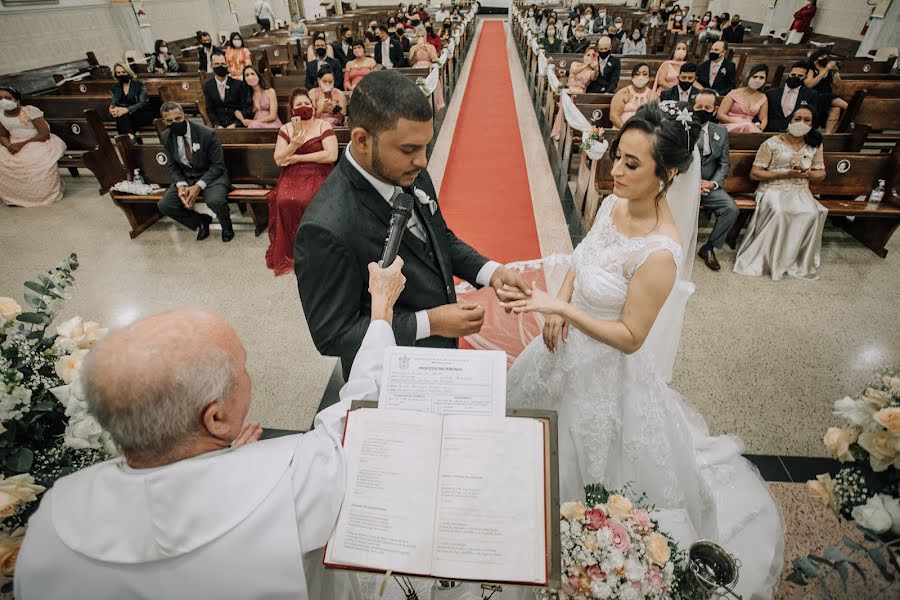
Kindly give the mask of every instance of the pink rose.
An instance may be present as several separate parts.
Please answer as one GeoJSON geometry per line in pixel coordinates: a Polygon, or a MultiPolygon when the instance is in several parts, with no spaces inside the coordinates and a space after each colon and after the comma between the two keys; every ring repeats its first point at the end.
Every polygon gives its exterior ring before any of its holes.
{"type": "Polygon", "coordinates": [[[662,588],[663,584],[662,576],[660,568],[652,564],[648,569],[647,576],[647,580],[650,586],[658,591],[662,588]]]}
{"type": "Polygon", "coordinates": [[[578,575],[574,575],[567,578],[564,578],[562,582],[563,584],[563,590],[566,594],[570,596],[574,596],[578,591],[580,587],[580,578],[578,575]]]}
{"type": "Polygon", "coordinates": [[[636,509],[633,514],[633,523],[636,530],[642,533],[649,533],[652,529],[653,526],[648,512],[643,509],[636,509]]]}
{"type": "Polygon", "coordinates": [[[595,508],[587,511],[586,516],[589,520],[589,524],[585,526],[591,530],[597,530],[603,527],[607,520],[606,514],[600,509],[595,508]]]}
{"type": "Polygon", "coordinates": [[[613,519],[607,520],[607,525],[612,534],[612,539],[611,539],[613,547],[623,553],[627,553],[630,547],[630,537],[624,525],[621,523],[613,519]]]}
{"type": "Polygon", "coordinates": [[[606,578],[606,574],[599,565],[593,565],[588,568],[588,574],[593,581],[604,581],[606,578]]]}

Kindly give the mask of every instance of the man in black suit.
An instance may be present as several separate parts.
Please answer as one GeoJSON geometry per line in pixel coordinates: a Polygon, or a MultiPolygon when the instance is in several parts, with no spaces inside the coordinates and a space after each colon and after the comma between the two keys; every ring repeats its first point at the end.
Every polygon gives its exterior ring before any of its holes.
{"type": "Polygon", "coordinates": [[[708,59],[702,63],[698,68],[697,80],[703,88],[712,88],[721,96],[725,96],[736,87],[736,67],[733,61],[728,60],[725,56],[727,51],[727,43],[721,39],[713,44],[708,59]]]}
{"type": "Polygon", "coordinates": [[[205,240],[209,235],[209,227],[213,218],[193,211],[193,207],[202,192],[204,202],[215,212],[222,226],[222,241],[228,243],[234,236],[227,199],[231,184],[225,165],[222,147],[215,132],[205,126],[188,122],[180,105],[169,101],[161,106],[161,116],[168,129],[159,136],[165,149],[166,160],[172,183],[158,203],[159,211],[190,229],[198,231],[197,240],[205,240]]]}
{"type": "Polygon", "coordinates": [[[603,6],[599,6],[597,16],[593,19],[592,32],[595,34],[601,33],[605,34],[609,26],[612,25],[614,20],[612,16],[607,13],[607,9],[603,6]]]}
{"type": "Polygon", "coordinates": [[[374,51],[374,59],[377,64],[389,69],[396,67],[401,67],[403,62],[403,50],[400,42],[392,36],[391,36],[386,25],[379,25],[378,32],[379,41],[376,43],[374,51]]]}
{"type": "Polygon", "coordinates": [[[251,119],[253,115],[252,102],[252,90],[242,81],[231,78],[228,72],[224,53],[220,51],[212,52],[211,59],[213,67],[214,77],[206,81],[203,85],[203,91],[206,108],[211,124],[215,127],[227,128],[244,127],[235,114],[238,111],[242,113],[245,119],[251,119]]]}
{"type": "Polygon", "coordinates": [[[742,23],[739,15],[735,14],[731,19],[731,26],[723,30],[722,35],[722,39],[731,44],[737,43],[739,44],[744,42],[745,28],[742,23]]]}
{"type": "Polygon", "coordinates": [[[349,106],[351,141],[341,161],[316,194],[299,227],[294,248],[295,269],[300,297],[313,341],[322,354],[341,357],[346,376],[369,326],[371,298],[367,290],[367,265],[381,256],[395,196],[402,192],[415,196],[413,215],[402,238],[399,254],[403,259],[407,284],[394,309],[393,329],[398,344],[455,349],[459,337],[480,331],[485,311],[477,304],[457,303],[453,276],[480,286],[491,285],[502,299],[511,299],[502,286],[507,285],[529,295],[529,287],[520,274],[486,258],[455,236],[444,221],[427,167],[426,148],[433,138],[433,114],[430,102],[410,79],[390,70],[377,70],[363,79],[354,90],[349,106]]]}
{"type": "Polygon", "coordinates": [[[695,84],[697,76],[697,64],[688,62],[681,65],[678,80],[678,84],[660,93],[660,101],[673,101],[687,104],[689,106],[693,106],[695,98],[700,90],[695,84]]]}
{"type": "Polygon", "coordinates": [[[327,57],[327,44],[323,38],[317,38],[314,43],[314,48],[316,60],[306,62],[306,73],[305,84],[307,89],[311,89],[318,86],[317,80],[319,67],[326,64],[330,66],[335,80],[335,87],[339,89],[343,89],[343,76],[341,64],[337,58],[333,58],[327,57]]]}
{"type": "Polygon", "coordinates": [[[213,45],[211,36],[208,32],[202,31],[198,34],[198,39],[200,46],[198,54],[199,58],[199,70],[203,72],[212,73],[211,55],[216,51],[222,52],[222,49],[213,45]]]}
{"type": "Polygon", "coordinates": [[[598,56],[598,75],[596,79],[590,83],[586,89],[587,93],[606,93],[613,94],[616,92],[619,81],[621,68],[621,63],[619,59],[611,54],[612,40],[607,35],[599,39],[597,44],[598,56]]]}
{"type": "Polygon", "coordinates": [[[342,69],[344,68],[347,62],[353,58],[352,49],[353,34],[349,27],[342,27],[340,32],[341,38],[333,43],[332,45],[334,57],[340,64],[342,69]]]}
{"type": "Polygon", "coordinates": [[[813,90],[806,87],[804,82],[809,69],[807,63],[803,61],[793,63],[783,86],[766,91],[768,106],[768,119],[765,131],[780,132],[786,131],[790,114],[799,106],[809,106],[816,115],[817,93],[813,90]]]}

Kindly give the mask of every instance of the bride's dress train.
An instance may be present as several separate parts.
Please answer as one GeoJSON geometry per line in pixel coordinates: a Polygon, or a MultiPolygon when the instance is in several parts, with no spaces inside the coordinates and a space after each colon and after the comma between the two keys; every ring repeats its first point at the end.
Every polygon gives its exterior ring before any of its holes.
{"type": "MultiPolygon", "coordinates": [[[[562,500],[583,498],[583,486],[597,481],[614,488],[633,481],[635,492],[645,492],[660,512],[661,527],[675,535],[685,547],[700,538],[716,541],[742,562],[737,590],[745,599],[772,597],[782,567],[783,525],[778,507],[756,469],[742,457],[742,441],[731,436],[711,437],[704,421],[678,393],[669,388],[649,347],[629,355],[596,341],[576,329],[570,327],[567,343],[561,343],[555,353],[548,352],[540,335],[527,346],[508,372],[508,406],[555,409],[559,415],[560,491],[562,500]]],[[[611,196],[604,200],[592,230],[571,256],[576,282],[571,304],[601,319],[617,320],[624,304],[630,279],[648,257],[655,252],[668,252],[680,271],[683,257],[681,246],[668,237],[656,234],[631,238],[622,235],[611,222],[610,211],[618,198],[611,196]]]]}

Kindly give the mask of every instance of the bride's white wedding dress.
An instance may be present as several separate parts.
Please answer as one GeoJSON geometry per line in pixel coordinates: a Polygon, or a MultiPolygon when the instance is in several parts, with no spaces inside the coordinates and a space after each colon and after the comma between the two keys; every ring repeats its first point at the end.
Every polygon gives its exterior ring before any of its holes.
{"type": "MultiPolygon", "coordinates": [[[[737,591],[746,599],[771,597],[782,567],[783,525],[778,507],[755,468],[741,456],[743,444],[735,437],[711,437],[701,416],[676,392],[668,387],[652,349],[648,347],[629,355],[597,341],[571,326],[567,343],[561,343],[555,353],[548,352],[540,335],[532,341],[513,364],[508,377],[508,402],[509,406],[554,409],[559,415],[560,500],[583,499],[583,486],[599,481],[608,487],[620,487],[632,481],[636,492],[645,492],[661,513],[661,526],[675,535],[685,547],[697,539],[714,540],[742,561],[737,591]]],[[[610,195],[602,204],[592,229],[572,255],[571,266],[575,273],[572,304],[600,319],[617,320],[622,310],[631,278],[652,253],[667,252],[681,272],[683,260],[682,246],[666,236],[658,234],[628,238],[618,231],[609,216],[618,198],[610,195]]]]}

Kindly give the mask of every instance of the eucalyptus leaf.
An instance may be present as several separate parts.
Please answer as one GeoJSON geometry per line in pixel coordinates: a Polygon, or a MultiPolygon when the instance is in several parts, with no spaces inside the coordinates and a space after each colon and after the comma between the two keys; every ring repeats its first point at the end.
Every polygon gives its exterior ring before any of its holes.
{"type": "Polygon", "coordinates": [[[843,565],[848,565],[856,571],[861,577],[865,581],[867,581],[867,576],[861,566],[854,561],[848,561],[843,565]]]}
{"type": "Polygon", "coordinates": [[[17,316],[18,321],[31,324],[42,325],[49,324],[50,320],[48,316],[42,313],[32,312],[24,312],[17,316]]]}
{"type": "Polygon", "coordinates": [[[841,587],[844,592],[848,591],[847,590],[847,583],[849,575],[849,572],[845,563],[843,562],[838,562],[834,564],[834,569],[838,572],[840,579],[841,587]]]}
{"type": "Polygon", "coordinates": [[[807,583],[807,579],[801,570],[795,568],[786,578],[786,580],[793,583],[804,587],[807,583]]]}
{"type": "Polygon", "coordinates": [[[845,554],[835,545],[831,544],[832,545],[827,546],[824,553],[824,557],[832,561],[836,561],[853,562],[852,558],[845,554]]]}
{"type": "Polygon", "coordinates": [[[25,292],[24,296],[25,302],[30,306],[36,309],[44,309],[48,306],[44,301],[41,296],[39,296],[25,292]]]}
{"type": "Polygon", "coordinates": [[[857,528],[864,536],[867,540],[875,542],[880,542],[880,537],[874,532],[870,530],[863,527],[857,523],[853,523],[857,528]]]}
{"type": "Polygon", "coordinates": [[[30,281],[26,281],[24,284],[25,287],[35,292],[39,295],[46,295],[49,290],[47,286],[43,285],[30,281]]]}
{"type": "Polygon", "coordinates": [[[867,548],[856,542],[849,537],[845,536],[843,539],[843,543],[852,549],[863,553],[863,554],[867,553],[867,548]]]}
{"type": "Polygon", "coordinates": [[[34,456],[32,451],[28,448],[17,448],[8,455],[6,459],[6,465],[9,470],[18,473],[26,473],[30,470],[33,463],[34,456]]]}
{"type": "Polygon", "coordinates": [[[804,557],[794,558],[792,562],[793,566],[801,570],[807,577],[821,577],[822,573],[808,558],[804,557]]]}
{"type": "Polygon", "coordinates": [[[887,569],[887,565],[881,551],[881,548],[868,548],[867,553],[884,578],[889,581],[893,581],[894,577],[887,569]]]}

